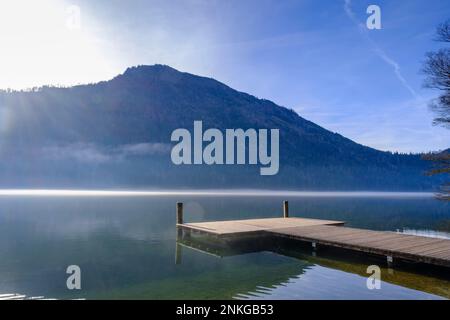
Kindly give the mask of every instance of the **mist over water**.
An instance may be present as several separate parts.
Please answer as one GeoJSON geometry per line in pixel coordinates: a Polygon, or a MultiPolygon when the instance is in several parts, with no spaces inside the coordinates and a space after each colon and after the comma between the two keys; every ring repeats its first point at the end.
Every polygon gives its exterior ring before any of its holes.
{"type": "Polygon", "coordinates": [[[280,190],[237,189],[212,189],[202,190],[200,189],[188,190],[96,190],[42,189],[0,189],[0,196],[93,196],[111,196],[115,197],[122,196],[142,196],[146,197],[155,196],[246,196],[244,197],[253,196],[272,196],[277,197],[281,196],[296,197],[352,197],[385,198],[402,198],[407,197],[411,198],[426,197],[432,197],[434,193],[428,192],[386,192],[380,191],[376,192],[372,191],[302,191],[280,190]]]}

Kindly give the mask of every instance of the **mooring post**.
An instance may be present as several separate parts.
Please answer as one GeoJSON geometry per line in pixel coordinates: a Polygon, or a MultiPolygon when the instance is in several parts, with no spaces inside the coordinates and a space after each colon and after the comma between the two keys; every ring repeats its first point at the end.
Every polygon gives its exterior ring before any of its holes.
{"type": "Polygon", "coordinates": [[[176,217],[177,224],[183,224],[183,203],[181,202],[177,202],[176,207],[176,217]]]}
{"type": "Polygon", "coordinates": [[[288,201],[283,201],[283,210],[284,218],[288,218],[289,216],[289,208],[288,201]]]}
{"type": "Polygon", "coordinates": [[[175,251],[175,263],[176,265],[180,265],[182,261],[182,247],[177,241],[175,251]]]}
{"type": "Polygon", "coordinates": [[[184,234],[183,229],[183,228],[178,226],[178,225],[183,224],[183,203],[181,202],[177,202],[176,207],[176,215],[177,233],[177,239],[178,239],[182,238],[184,234]]]}
{"type": "Polygon", "coordinates": [[[392,268],[394,264],[394,261],[393,256],[386,256],[387,260],[387,262],[388,268],[392,268]]]}

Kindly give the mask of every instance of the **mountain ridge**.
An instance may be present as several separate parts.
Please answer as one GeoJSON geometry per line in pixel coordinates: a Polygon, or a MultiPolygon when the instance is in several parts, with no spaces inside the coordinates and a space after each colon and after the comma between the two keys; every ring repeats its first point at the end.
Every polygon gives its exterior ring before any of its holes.
{"type": "Polygon", "coordinates": [[[378,150],[355,142],[337,133],[332,132],[302,117],[292,110],[234,89],[212,78],[198,76],[163,65],[130,67],[111,80],[65,88],[44,87],[37,91],[27,92],[0,92],[0,111],[16,121],[4,132],[3,151],[0,147],[0,170],[12,172],[4,181],[17,185],[36,185],[36,180],[45,185],[78,184],[91,186],[96,183],[112,186],[132,185],[167,186],[208,187],[213,185],[252,187],[279,187],[360,190],[364,189],[431,190],[441,181],[436,177],[424,177],[423,172],[429,169],[429,164],[416,155],[399,154],[378,150]],[[205,128],[269,128],[280,128],[280,174],[269,179],[257,176],[256,168],[249,166],[174,166],[167,153],[152,154],[152,145],[160,144],[170,146],[170,133],[177,128],[192,128],[194,120],[202,120],[205,128]],[[133,146],[145,145],[148,153],[117,155],[133,146]],[[31,167],[24,158],[30,156],[31,149],[36,163],[31,167]],[[97,159],[98,163],[83,160],[83,154],[90,159],[97,159]],[[52,150],[59,158],[49,157],[48,150],[52,150]],[[17,161],[12,167],[8,161],[17,161]]]}

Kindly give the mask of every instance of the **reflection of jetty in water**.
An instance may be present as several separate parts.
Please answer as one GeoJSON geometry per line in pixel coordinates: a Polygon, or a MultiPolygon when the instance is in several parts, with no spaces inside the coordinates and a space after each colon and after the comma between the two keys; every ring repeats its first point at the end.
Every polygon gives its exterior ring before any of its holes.
{"type": "Polygon", "coordinates": [[[258,234],[251,236],[224,239],[201,233],[184,232],[178,228],[175,258],[175,264],[182,264],[182,250],[194,250],[221,258],[259,252],[270,252],[302,261],[302,268],[299,268],[297,274],[293,274],[268,285],[262,286],[255,284],[255,291],[240,294],[236,294],[235,298],[254,298],[267,296],[273,298],[270,294],[278,287],[286,287],[302,277],[311,269],[317,267],[340,271],[335,274],[341,278],[343,272],[361,276],[367,278],[370,274],[366,273],[369,265],[380,265],[382,281],[386,283],[445,297],[450,299],[450,281],[446,273],[447,269],[435,266],[426,265],[426,268],[420,268],[421,281],[417,281],[418,266],[424,267],[419,263],[407,263],[397,260],[395,265],[389,264],[379,256],[336,248],[317,246],[312,248],[311,243],[301,242],[291,239],[258,234]]]}

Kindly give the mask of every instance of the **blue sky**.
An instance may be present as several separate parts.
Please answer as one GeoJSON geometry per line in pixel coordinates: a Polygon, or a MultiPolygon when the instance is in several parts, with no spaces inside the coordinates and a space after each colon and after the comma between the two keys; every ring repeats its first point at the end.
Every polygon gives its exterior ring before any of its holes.
{"type": "Polygon", "coordinates": [[[450,2],[433,0],[405,0],[375,1],[355,0],[211,1],[203,0],[169,1],[65,1],[45,0],[36,4],[31,1],[1,1],[0,32],[5,49],[0,54],[0,87],[28,87],[46,84],[69,84],[91,82],[108,79],[133,65],[162,63],[187,72],[212,77],[234,88],[294,109],[303,117],[360,143],[383,150],[414,152],[442,149],[450,146],[450,131],[431,125],[433,115],[427,108],[428,101],[438,94],[422,87],[423,75],[419,73],[425,53],[439,46],[433,39],[436,25],[449,17],[450,2]],[[371,3],[381,7],[382,30],[370,30],[364,27],[368,15],[365,10],[371,3]],[[68,8],[75,4],[80,10],[80,28],[67,29],[68,8]]]}

